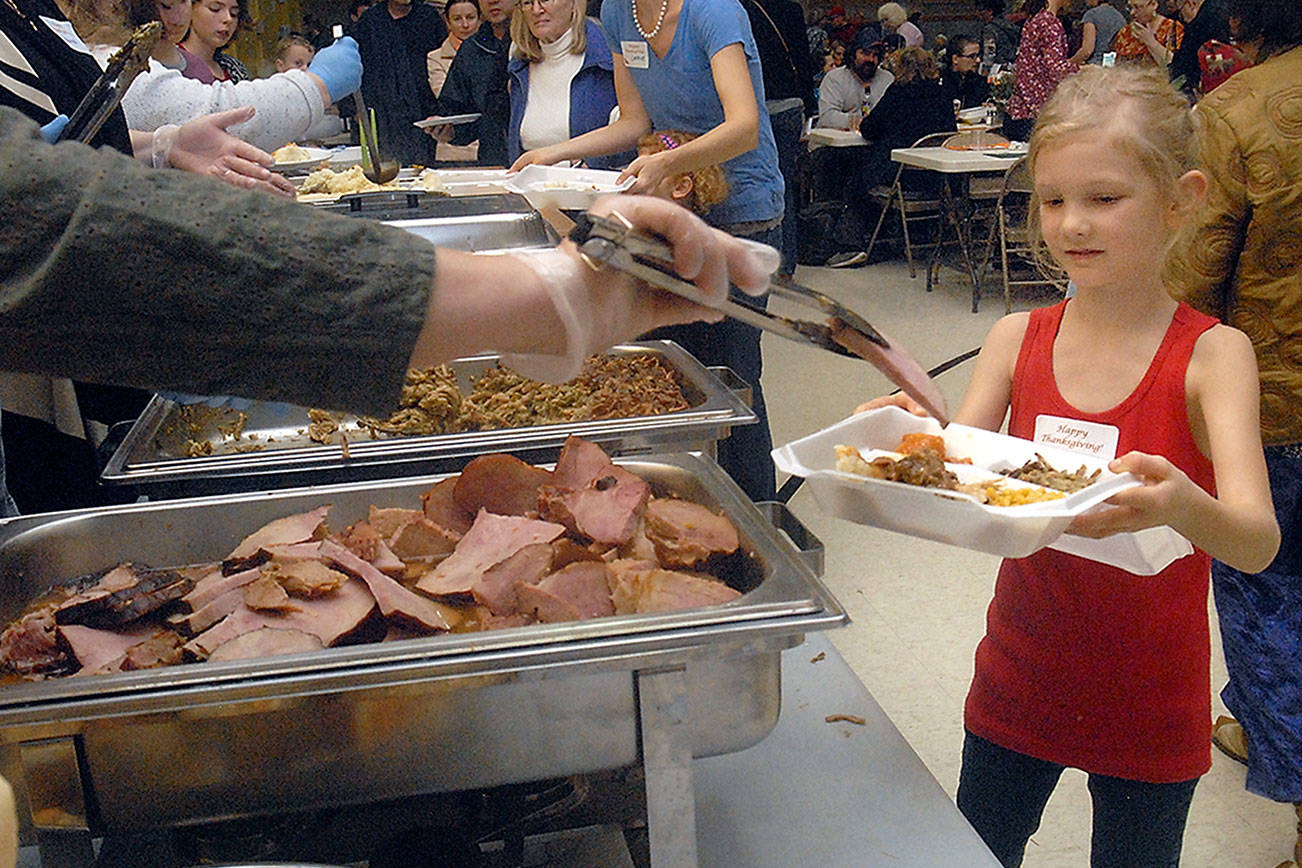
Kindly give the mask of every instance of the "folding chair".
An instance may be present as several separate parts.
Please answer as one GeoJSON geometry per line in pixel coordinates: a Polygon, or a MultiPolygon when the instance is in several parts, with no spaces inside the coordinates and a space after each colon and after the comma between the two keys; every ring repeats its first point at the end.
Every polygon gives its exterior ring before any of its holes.
{"type": "MultiPolygon", "coordinates": [[[[899,215],[903,241],[911,278],[917,278],[909,226],[912,224],[930,220],[937,222],[936,245],[941,244],[943,232],[943,203],[939,193],[910,187],[909,180],[926,174],[926,170],[910,169],[900,164],[890,185],[870,187],[867,195],[880,206],[881,210],[866,252],[870,258],[887,213],[894,209],[899,215]]],[[[940,146],[953,133],[941,132],[926,135],[914,142],[911,147],[940,146]]]]}
{"type": "Polygon", "coordinates": [[[1031,194],[1033,190],[1029,164],[1023,156],[1013,163],[1005,172],[1003,182],[995,207],[995,217],[987,239],[986,252],[978,284],[982,283],[997,239],[1006,313],[1011,312],[1011,290],[1017,286],[1051,286],[1065,293],[1068,281],[1066,273],[1060,269],[1042,264],[1034,255],[1026,225],[1031,194]],[[1027,276],[1015,278],[1012,269],[1028,272],[1027,276]]]}

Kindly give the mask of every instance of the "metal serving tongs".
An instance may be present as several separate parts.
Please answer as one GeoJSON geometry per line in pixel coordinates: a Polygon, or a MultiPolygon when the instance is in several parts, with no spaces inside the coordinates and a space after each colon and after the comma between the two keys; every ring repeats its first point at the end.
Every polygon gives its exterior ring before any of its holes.
{"type": "Polygon", "coordinates": [[[708,298],[696,285],[671,274],[672,250],[663,240],[638,232],[617,212],[603,218],[585,213],[578,215],[569,236],[583,257],[595,267],[609,266],[703,306],[719,310],[731,318],[791,340],[845,356],[867,360],[945,426],[949,420],[944,396],[918,362],[857,314],[820,292],[794,284],[770,283],[769,296],[784,298],[819,311],[828,318],[822,322],[788,318],[733,301],[708,298]]]}
{"type": "Polygon", "coordinates": [[[119,105],[125,93],[137,75],[148,67],[149,59],[163,32],[162,21],[152,21],[136,29],[124,45],[111,56],[104,71],[77,106],[57,140],[87,143],[96,135],[110,115],[119,105]]]}

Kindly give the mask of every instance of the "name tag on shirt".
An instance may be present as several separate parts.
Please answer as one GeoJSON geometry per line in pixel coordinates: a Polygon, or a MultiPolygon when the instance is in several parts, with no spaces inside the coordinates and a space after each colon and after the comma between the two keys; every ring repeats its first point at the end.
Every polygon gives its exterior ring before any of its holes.
{"type": "Polygon", "coordinates": [[[1032,441],[1103,460],[1110,460],[1116,457],[1119,439],[1119,429],[1115,426],[1043,414],[1037,417],[1032,441]]]}
{"type": "Polygon", "coordinates": [[[649,48],[647,42],[637,42],[621,41],[621,52],[628,67],[632,68],[645,69],[649,68],[649,48]]]}
{"type": "Polygon", "coordinates": [[[73,50],[88,55],[92,54],[90,50],[78,35],[69,21],[63,20],[57,20],[44,16],[40,16],[41,20],[73,50]]]}

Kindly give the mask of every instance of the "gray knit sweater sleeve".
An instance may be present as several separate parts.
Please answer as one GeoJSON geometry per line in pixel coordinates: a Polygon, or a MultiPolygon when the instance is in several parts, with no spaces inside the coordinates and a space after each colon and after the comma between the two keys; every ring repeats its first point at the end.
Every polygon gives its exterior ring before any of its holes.
{"type": "Polygon", "coordinates": [[[50,147],[40,139],[36,126],[13,110],[0,108],[0,363],[0,368],[155,389],[282,400],[323,408],[382,413],[396,404],[407,361],[424,321],[435,272],[435,247],[408,233],[370,221],[323,214],[305,206],[175,171],[154,171],[122,155],[70,143],[50,147]]]}

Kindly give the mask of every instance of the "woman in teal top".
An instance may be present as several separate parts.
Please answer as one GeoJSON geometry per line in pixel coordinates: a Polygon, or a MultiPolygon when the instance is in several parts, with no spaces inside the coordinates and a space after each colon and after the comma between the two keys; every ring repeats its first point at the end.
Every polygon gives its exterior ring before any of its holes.
{"type": "MultiPolygon", "coordinates": [[[[699,136],[685,145],[635,159],[624,172],[636,178],[632,191],[654,193],[664,179],[719,163],[730,184],[730,196],[704,216],[709,223],[732,234],[779,246],[785,188],[765,104],[760,62],[747,15],[739,3],[710,0],[604,0],[601,17],[612,52],[620,117],[610,124],[567,141],[524,153],[512,167],[514,171],[532,163],[549,164],[617,152],[635,147],[639,137],[658,129],[681,129],[699,136]]],[[[775,488],[770,436],[760,380],[762,372],[759,330],[730,319],[714,324],[662,330],[650,336],[672,338],[707,365],[726,365],[752,385],[757,424],[738,428],[719,447],[719,462],[754,500],[773,499],[775,488]]],[[[747,297],[745,303],[764,303],[747,297]]]]}

